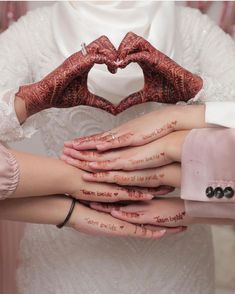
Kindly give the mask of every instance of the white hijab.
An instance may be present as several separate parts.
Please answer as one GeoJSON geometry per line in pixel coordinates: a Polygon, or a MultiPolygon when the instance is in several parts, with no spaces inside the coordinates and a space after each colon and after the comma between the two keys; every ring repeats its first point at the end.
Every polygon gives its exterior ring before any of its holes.
{"type": "MultiPolygon", "coordinates": [[[[176,38],[176,19],[174,2],[168,2],[148,1],[87,1],[65,2],[59,3],[54,6],[53,17],[53,31],[56,43],[62,55],[66,58],[77,51],[81,50],[81,42],[88,44],[102,35],[106,35],[117,49],[127,32],[131,31],[145,38],[154,46],[178,62],[180,62],[179,50],[177,50],[179,43],[178,38],[176,38]]],[[[89,76],[88,86],[91,91],[106,98],[114,103],[118,103],[123,98],[129,94],[142,88],[143,84],[143,74],[137,64],[131,64],[124,70],[119,70],[115,76],[111,75],[104,65],[95,65],[89,76]]]]}

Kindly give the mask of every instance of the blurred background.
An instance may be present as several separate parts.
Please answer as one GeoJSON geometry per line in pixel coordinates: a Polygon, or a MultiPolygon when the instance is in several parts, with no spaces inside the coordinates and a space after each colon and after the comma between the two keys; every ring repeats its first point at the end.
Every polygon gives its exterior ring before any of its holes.
{"type": "MultiPolygon", "coordinates": [[[[215,252],[216,270],[216,274],[217,294],[235,293],[235,266],[234,268],[235,260],[235,227],[212,226],[215,252]]],[[[229,34],[235,39],[235,1],[178,1],[176,5],[186,5],[201,10],[202,13],[207,13],[225,32],[229,34]]],[[[54,1],[0,1],[0,32],[4,31],[11,23],[15,21],[29,10],[36,9],[45,5],[52,5],[56,2],[54,1]]],[[[41,154],[45,153],[44,147],[39,134],[37,134],[32,139],[14,143],[10,145],[19,150],[27,151],[32,153],[41,154]]]]}

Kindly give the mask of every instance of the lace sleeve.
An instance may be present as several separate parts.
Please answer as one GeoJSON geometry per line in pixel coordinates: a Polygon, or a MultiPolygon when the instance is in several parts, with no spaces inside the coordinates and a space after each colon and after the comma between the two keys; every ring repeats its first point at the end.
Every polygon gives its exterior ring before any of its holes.
{"type": "Polygon", "coordinates": [[[192,42],[192,46],[195,50],[196,58],[198,59],[200,68],[200,75],[203,79],[203,89],[189,102],[193,103],[197,102],[216,101],[235,101],[235,44],[231,37],[220,29],[214,22],[210,20],[208,16],[202,14],[197,10],[185,8],[185,15],[183,27],[188,29],[184,30],[185,34],[185,38],[191,38],[192,42]]]}
{"type": "Polygon", "coordinates": [[[0,141],[7,141],[20,139],[31,136],[35,131],[35,127],[32,123],[32,119],[22,126],[21,127],[16,116],[14,105],[15,92],[16,93],[20,85],[27,84],[32,82],[32,76],[30,66],[30,50],[27,39],[27,31],[26,27],[30,25],[27,16],[21,18],[18,22],[14,24],[6,31],[0,35],[0,112],[0,141]]]}
{"type": "Polygon", "coordinates": [[[20,174],[18,162],[12,153],[0,143],[0,200],[4,199],[11,196],[14,191],[16,190],[19,180],[19,174],[20,174]]]}

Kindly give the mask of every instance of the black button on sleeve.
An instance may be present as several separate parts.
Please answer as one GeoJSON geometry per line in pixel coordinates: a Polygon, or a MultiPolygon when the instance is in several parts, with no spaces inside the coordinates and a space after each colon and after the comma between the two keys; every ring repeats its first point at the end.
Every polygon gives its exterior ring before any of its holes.
{"type": "Polygon", "coordinates": [[[209,186],[211,187],[207,187],[206,191],[206,195],[208,198],[212,198],[214,195],[214,191],[213,187],[209,186]]]}
{"type": "Polygon", "coordinates": [[[222,188],[220,187],[216,187],[218,188],[215,188],[214,192],[214,196],[218,199],[220,199],[224,197],[224,192],[222,188]]]}
{"type": "Polygon", "coordinates": [[[232,187],[226,187],[223,192],[224,192],[224,196],[229,199],[233,198],[234,194],[234,191],[232,187]]]}

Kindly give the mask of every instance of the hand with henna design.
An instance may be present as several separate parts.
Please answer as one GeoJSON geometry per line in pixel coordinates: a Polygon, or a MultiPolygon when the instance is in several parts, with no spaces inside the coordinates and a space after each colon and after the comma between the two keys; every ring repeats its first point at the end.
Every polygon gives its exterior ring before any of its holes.
{"type": "MultiPolygon", "coordinates": [[[[74,229],[79,232],[92,235],[99,235],[109,237],[135,237],[149,239],[159,239],[165,236],[168,230],[160,227],[149,226],[144,227],[119,220],[104,212],[99,212],[84,205],[77,201],[71,216],[66,224],[66,226],[74,229]]],[[[25,222],[29,223],[46,224],[57,225],[63,222],[71,206],[71,199],[63,195],[49,195],[42,197],[30,197],[19,199],[8,199],[1,201],[0,210],[0,220],[5,220],[25,222]]]]}
{"type": "Polygon", "coordinates": [[[179,105],[167,106],[130,121],[114,129],[107,132],[90,136],[80,138],[76,138],[70,141],[65,142],[65,148],[72,148],[76,150],[82,150],[95,149],[102,151],[130,146],[140,146],[148,143],[165,136],[172,132],[182,130],[190,130],[196,128],[201,128],[206,127],[205,120],[205,105],[187,105],[185,106],[179,105]]]}
{"type": "Polygon", "coordinates": [[[155,48],[145,39],[131,32],[125,36],[118,49],[118,56],[120,61],[118,64],[119,68],[125,68],[129,63],[136,62],[139,64],[142,69],[144,74],[145,84],[143,90],[132,94],[122,101],[117,108],[117,113],[121,112],[133,105],[151,101],[163,103],[169,103],[174,104],[180,101],[184,101],[186,102],[195,96],[201,89],[203,85],[202,79],[198,76],[190,72],[179,65],[167,56],[155,48]]]}
{"type": "Polygon", "coordinates": [[[20,98],[25,101],[27,116],[30,116],[45,109],[53,107],[60,108],[66,108],[81,105],[86,105],[96,107],[107,111],[114,114],[114,106],[108,101],[100,97],[89,92],[87,84],[88,73],[95,63],[100,64],[106,64],[110,72],[115,73],[117,67],[115,63],[117,56],[116,50],[107,37],[103,36],[86,46],[87,54],[85,55],[80,51],[74,54],[67,59],[56,69],[40,81],[29,85],[21,86],[15,97],[20,98]]]}
{"type": "MultiPolygon", "coordinates": [[[[162,186],[154,187],[146,187],[138,185],[136,186],[129,187],[128,183],[125,188],[124,185],[120,186],[109,184],[105,184],[105,178],[103,179],[103,183],[98,184],[96,183],[88,183],[84,174],[83,176],[82,170],[92,172],[96,172],[98,171],[89,167],[90,162],[77,159],[71,157],[67,155],[63,154],[61,157],[62,160],[67,163],[71,166],[76,167],[76,176],[73,177],[69,176],[69,186],[70,188],[68,193],[81,200],[92,201],[110,202],[114,202],[126,200],[131,200],[136,201],[138,200],[151,199],[155,196],[164,195],[174,190],[174,188],[166,185],[162,186]],[[80,177],[77,176],[80,175],[80,177]]],[[[98,181],[102,182],[101,178],[98,173],[99,179],[91,178],[90,182],[94,181],[98,181]]]]}
{"type": "Polygon", "coordinates": [[[189,131],[176,131],[150,143],[140,146],[117,149],[101,152],[89,150],[85,151],[84,150],[80,151],[72,148],[66,147],[63,150],[63,154],[61,158],[68,163],[75,164],[78,162],[84,166],[84,170],[95,172],[96,171],[104,171],[121,170],[132,171],[156,168],[172,164],[174,162],[181,162],[181,152],[184,141],[189,131]]]}
{"type": "Polygon", "coordinates": [[[81,178],[79,180],[78,176],[76,182],[73,180],[75,182],[70,181],[71,185],[70,190],[70,195],[77,199],[82,200],[88,201],[111,202],[128,201],[149,200],[153,198],[153,194],[152,189],[135,187],[122,187],[115,185],[103,183],[89,183],[85,181],[81,178]]]}
{"type": "Polygon", "coordinates": [[[110,204],[94,203],[90,204],[91,207],[99,211],[108,212],[113,216],[128,222],[138,224],[147,224],[164,227],[182,227],[187,226],[193,223],[194,218],[187,216],[185,212],[184,201],[180,199],[176,198],[169,198],[167,199],[155,199],[151,201],[143,201],[133,204],[123,206],[119,205],[113,206],[115,205],[110,204]]]}
{"type": "Polygon", "coordinates": [[[162,199],[154,199],[150,201],[143,201],[133,204],[123,205],[119,205],[99,203],[91,203],[89,206],[98,211],[109,213],[114,217],[127,222],[134,224],[144,224],[147,229],[149,224],[152,231],[153,226],[164,228],[165,227],[168,233],[178,233],[185,230],[189,226],[195,224],[209,224],[226,225],[230,225],[234,224],[234,220],[228,219],[206,218],[202,218],[192,217],[188,215],[185,210],[185,204],[184,200],[177,198],[172,198],[162,199]]]}
{"type": "Polygon", "coordinates": [[[185,139],[189,131],[178,131],[145,145],[136,147],[132,147],[116,150],[108,151],[101,153],[94,151],[78,151],[73,149],[67,148],[64,149],[64,160],[68,162],[70,161],[71,157],[74,162],[79,161],[84,162],[84,166],[89,166],[91,173],[86,173],[83,175],[83,179],[90,182],[114,183],[125,187],[130,186],[150,188],[156,189],[156,187],[161,187],[162,190],[165,186],[166,192],[161,195],[171,192],[168,187],[180,187],[181,179],[181,165],[180,167],[182,147],[185,139]]]}
{"type": "MultiPolygon", "coordinates": [[[[155,228],[151,226],[145,227],[135,225],[125,221],[119,220],[113,217],[107,213],[97,211],[81,204],[77,203],[71,218],[70,221],[69,226],[80,232],[93,235],[113,236],[120,237],[137,237],[147,239],[159,239],[167,234],[167,230],[164,228],[155,228]]],[[[178,229],[176,232],[180,231],[178,229]]]]}

